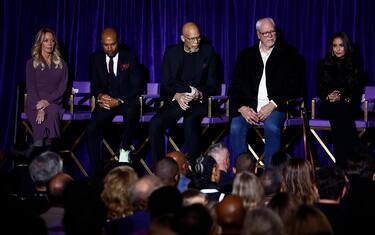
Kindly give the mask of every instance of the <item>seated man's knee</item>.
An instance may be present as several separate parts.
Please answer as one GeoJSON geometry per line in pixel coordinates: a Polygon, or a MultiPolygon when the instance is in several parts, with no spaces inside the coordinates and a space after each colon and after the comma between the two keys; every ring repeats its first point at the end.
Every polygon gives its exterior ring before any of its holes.
{"type": "Polygon", "coordinates": [[[247,131],[247,130],[244,125],[242,120],[240,120],[244,118],[241,117],[236,117],[232,119],[230,126],[230,134],[234,134],[241,133],[245,131],[247,131]]]}
{"type": "Polygon", "coordinates": [[[279,134],[281,130],[281,126],[280,126],[276,123],[268,123],[264,125],[264,128],[265,132],[269,133],[278,134],[279,134]]]}

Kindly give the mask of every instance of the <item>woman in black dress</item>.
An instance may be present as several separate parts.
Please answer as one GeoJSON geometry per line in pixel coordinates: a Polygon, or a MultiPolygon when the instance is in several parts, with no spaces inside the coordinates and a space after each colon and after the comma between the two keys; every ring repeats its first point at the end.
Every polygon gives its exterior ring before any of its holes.
{"type": "Polygon", "coordinates": [[[342,32],[336,32],[330,41],[330,49],[326,56],[318,65],[318,96],[323,101],[320,109],[321,115],[329,120],[331,125],[334,151],[337,164],[342,165],[348,157],[353,157],[360,149],[361,145],[356,132],[355,123],[355,118],[360,106],[361,96],[363,90],[362,81],[363,76],[362,69],[359,58],[353,52],[353,48],[347,35],[342,32]]]}

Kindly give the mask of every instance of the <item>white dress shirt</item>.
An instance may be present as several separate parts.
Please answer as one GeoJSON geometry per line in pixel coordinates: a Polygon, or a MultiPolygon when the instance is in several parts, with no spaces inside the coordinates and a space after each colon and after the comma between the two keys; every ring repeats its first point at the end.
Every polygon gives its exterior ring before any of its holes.
{"type": "MultiPolygon", "coordinates": [[[[117,51],[117,53],[113,58],[113,65],[114,75],[117,76],[117,72],[118,62],[119,53],[117,51]]],[[[106,53],[106,58],[107,70],[109,74],[109,64],[110,58],[106,53]]]]}
{"type": "Polygon", "coordinates": [[[257,112],[259,112],[261,108],[271,102],[276,105],[272,100],[270,101],[268,97],[268,94],[266,84],[266,63],[274,47],[267,51],[263,51],[260,46],[261,46],[261,42],[260,41],[259,48],[263,63],[263,71],[260,83],[259,85],[258,94],[257,101],[258,99],[257,108],[257,112]]]}

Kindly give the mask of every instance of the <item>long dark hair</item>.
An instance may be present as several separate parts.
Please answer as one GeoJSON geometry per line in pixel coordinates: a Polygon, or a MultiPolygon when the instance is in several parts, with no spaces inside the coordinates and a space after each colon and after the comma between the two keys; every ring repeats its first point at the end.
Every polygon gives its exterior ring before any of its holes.
{"type": "Polygon", "coordinates": [[[362,91],[363,82],[362,79],[362,66],[361,60],[359,54],[355,51],[350,39],[349,38],[346,33],[342,32],[336,32],[331,38],[329,42],[329,50],[325,58],[324,63],[327,67],[337,66],[337,62],[344,66],[345,71],[345,75],[347,78],[349,89],[345,92],[347,97],[355,100],[354,103],[359,102],[362,91]],[[333,50],[333,42],[335,38],[339,38],[343,41],[343,45],[345,50],[345,56],[342,58],[338,58],[334,55],[333,50]]]}
{"type": "Polygon", "coordinates": [[[345,55],[351,55],[353,52],[353,48],[351,42],[349,38],[345,32],[336,32],[330,40],[329,43],[329,54],[334,57],[333,48],[333,43],[334,39],[339,38],[343,41],[343,43],[345,51],[345,55]]]}

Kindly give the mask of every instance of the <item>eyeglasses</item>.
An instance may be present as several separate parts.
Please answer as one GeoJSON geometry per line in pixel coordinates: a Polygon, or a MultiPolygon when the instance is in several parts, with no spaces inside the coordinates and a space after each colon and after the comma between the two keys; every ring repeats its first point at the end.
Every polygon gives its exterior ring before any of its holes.
{"type": "Polygon", "coordinates": [[[196,37],[190,37],[192,38],[186,37],[184,34],[184,37],[187,41],[192,42],[200,42],[201,38],[200,35],[196,37]]]}
{"type": "Polygon", "coordinates": [[[262,32],[258,32],[264,37],[273,36],[276,32],[277,31],[273,30],[272,31],[262,32]]]}

